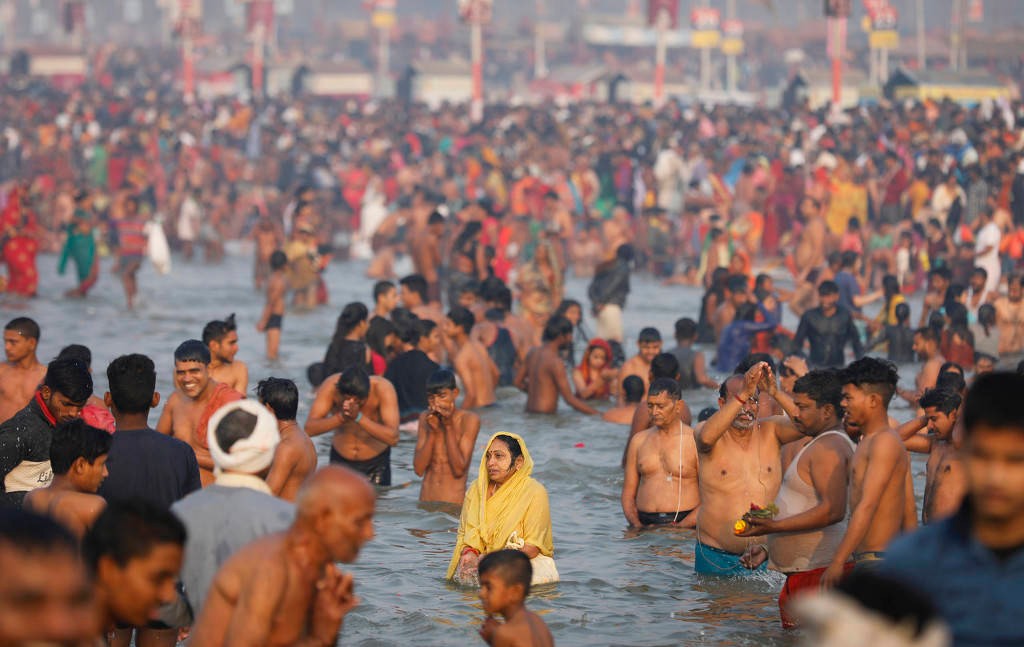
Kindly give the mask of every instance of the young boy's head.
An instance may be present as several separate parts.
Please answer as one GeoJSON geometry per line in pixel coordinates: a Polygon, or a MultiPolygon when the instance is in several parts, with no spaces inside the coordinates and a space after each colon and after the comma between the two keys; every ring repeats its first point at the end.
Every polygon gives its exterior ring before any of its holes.
{"type": "Polygon", "coordinates": [[[485,555],[479,563],[478,570],[480,585],[479,597],[487,614],[504,614],[510,607],[523,604],[529,594],[532,577],[532,566],[525,554],[518,550],[505,549],[485,555]]]}
{"type": "Polygon", "coordinates": [[[688,342],[691,343],[696,340],[697,334],[697,323],[691,318],[685,317],[675,321],[675,340],[680,344],[688,342]]]}
{"type": "Polygon", "coordinates": [[[895,309],[895,315],[899,326],[907,326],[910,316],[910,308],[908,304],[904,303],[898,303],[895,309]]]}
{"type": "Polygon", "coordinates": [[[276,271],[284,269],[288,263],[286,253],[280,250],[276,250],[270,255],[269,263],[272,271],[276,271]]]}
{"type": "Polygon", "coordinates": [[[662,339],[659,331],[656,328],[648,327],[641,330],[638,337],[638,346],[639,354],[644,361],[649,364],[661,351],[662,345],[662,339]]]}
{"type": "Polygon", "coordinates": [[[621,386],[626,404],[636,404],[642,401],[644,393],[644,383],[642,379],[635,375],[631,375],[624,378],[621,386]]]}
{"type": "Polygon", "coordinates": [[[434,406],[441,405],[454,409],[456,400],[459,394],[455,375],[451,370],[445,369],[439,369],[432,374],[426,381],[426,390],[428,403],[434,406]]]}
{"type": "Polygon", "coordinates": [[[50,449],[51,466],[55,475],[69,478],[77,490],[82,492],[95,493],[107,475],[106,461],[112,444],[112,437],[107,431],[90,426],[78,417],[58,426],[53,433],[50,449]]]}

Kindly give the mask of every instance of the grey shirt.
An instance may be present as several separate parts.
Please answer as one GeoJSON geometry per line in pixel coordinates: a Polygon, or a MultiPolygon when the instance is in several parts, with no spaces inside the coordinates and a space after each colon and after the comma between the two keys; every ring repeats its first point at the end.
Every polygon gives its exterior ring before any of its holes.
{"type": "Polygon", "coordinates": [[[186,597],[193,611],[193,616],[197,617],[205,602],[211,584],[218,570],[234,553],[247,544],[266,535],[287,529],[294,520],[295,510],[292,503],[279,499],[270,494],[242,485],[243,479],[248,478],[261,481],[255,477],[231,475],[238,487],[214,484],[191,494],[174,504],[171,509],[187,527],[187,538],[181,575],[186,597]]]}

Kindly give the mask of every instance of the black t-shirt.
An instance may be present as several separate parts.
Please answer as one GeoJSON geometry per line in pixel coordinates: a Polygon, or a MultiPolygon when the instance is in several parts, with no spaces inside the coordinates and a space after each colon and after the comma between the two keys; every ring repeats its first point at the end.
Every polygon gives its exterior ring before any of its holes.
{"type": "Polygon", "coordinates": [[[192,492],[201,488],[198,464],[193,449],[185,442],[148,428],[137,430],[119,430],[113,434],[113,442],[107,461],[108,475],[97,493],[109,501],[119,499],[140,498],[165,508],[192,492]]]}
{"type": "Polygon", "coordinates": [[[427,410],[426,381],[439,368],[438,364],[429,358],[424,352],[417,349],[413,349],[397,356],[388,365],[384,377],[392,383],[396,391],[400,416],[404,420],[427,410]]]}

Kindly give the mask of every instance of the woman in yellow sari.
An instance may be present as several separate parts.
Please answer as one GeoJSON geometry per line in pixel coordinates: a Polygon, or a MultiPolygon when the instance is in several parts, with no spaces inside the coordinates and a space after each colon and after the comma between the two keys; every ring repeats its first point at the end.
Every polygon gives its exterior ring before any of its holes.
{"type": "Polygon", "coordinates": [[[492,436],[481,459],[478,478],[469,486],[462,510],[457,543],[445,578],[461,582],[474,581],[478,563],[482,555],[521,543],[518,548],[532,560],[540,556],[550,558],[553,554],[552,532],[548,496],[545,487],[531,477],[533,462],[522,438],[515,433],[499,432],[492,436]]]}

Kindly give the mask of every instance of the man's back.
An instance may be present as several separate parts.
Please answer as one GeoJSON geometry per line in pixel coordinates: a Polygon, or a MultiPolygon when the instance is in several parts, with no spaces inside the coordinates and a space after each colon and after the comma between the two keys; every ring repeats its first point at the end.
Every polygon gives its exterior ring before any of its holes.
{"type": "Polygon", "coordinates": [[[825,315],[823,308],[819,307],[808,311],[802,316],[798,328],[796,340],[799,351],[804,339],[808,340],[810,348],[809,357],[811,365],[817,367],[838,367],[844,364],[844,350],[847,339],[847,333],[853,322],[849,312],[840,307],[830,316],[825,315]]]}
{"type": "Polygon", "coordinates": [[[559,394],[556,380],[553,370],[563,370],[561,360],[558,355],[553,353],[547,346],[542,346],[535,349],[528,355],[526,368],[528,384],[527,389],[528,396],[527,411],[537,413],[553,413],[557,411],[559,394]]]}
{"type": "Polygon", "coordinates": [[[194,452],[188,444],[180,440],[148,428],[136,430],[119,430],[113,435],[112,444],[107,463],[109,474],[97,492],[108,501],[129,498],[142,498],[156,505],[167,508],[190,493],[201,488],[199,469],[194,452]]]}

